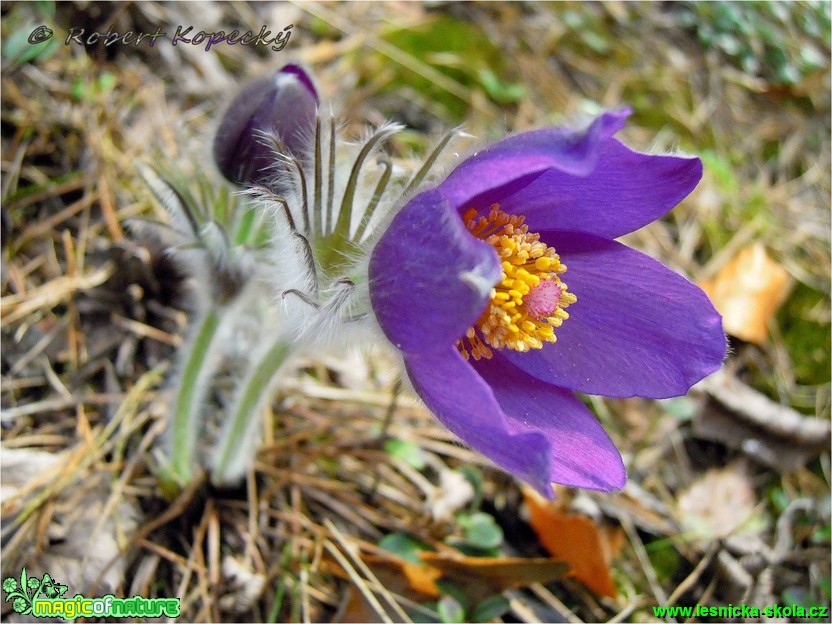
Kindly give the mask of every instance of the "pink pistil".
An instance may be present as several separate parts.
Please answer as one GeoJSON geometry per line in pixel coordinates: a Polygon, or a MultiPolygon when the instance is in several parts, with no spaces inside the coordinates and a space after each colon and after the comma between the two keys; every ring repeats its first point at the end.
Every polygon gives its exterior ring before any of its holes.
{"type": "Polygon", "coordinates": [[[530,291],[523,299],[523,304],[530,316],[536,319],[541,320],[552,315],[558,308],[562,292],[561,288],[553,278],[548,280],[543,280],[536,286],[530,289],[530,291]]]}

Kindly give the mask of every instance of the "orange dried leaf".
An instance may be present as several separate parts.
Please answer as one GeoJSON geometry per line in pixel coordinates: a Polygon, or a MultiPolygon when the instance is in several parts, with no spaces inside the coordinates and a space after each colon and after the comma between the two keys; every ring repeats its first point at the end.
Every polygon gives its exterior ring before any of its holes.
{"type": "Polygon", "coordinates": [[[623,544],[623,532],[618,528],[600,527],[588,517],[566,511],[561,502],[546,500],[531,489],[524,489],[524,497],[530,511],[530,522],[542,544],[553,556],[562,560],[570,565],[570,574],[599,595],[614,598],[618,595],[610,573],[610,563],[623,544]]]}
{"type": "MultiPolygon", "coordinates": [[[[424,565],[415,564],[395,556],[375,556],[362,554],[361,558],[370,568],[376,576],[387,588],[405,594],[405,588],[413,590],[421,594],[432,597],[439,597],[440,592],[434,582],[443,576],[440,570],[424,565]]],[[[324,560],[332,574],[348,580],[349,576],[340,565],[333,561],[324,560]]]]}
{"type": "MultiPolygon", "coordinates": [[[[462,556],[455,550],[449,549],[445,552],[424,552],[418,553],[424,564],[416,564],[393,555],[389,556],[377,556],[362,554],[361,559],[370,569],[376,578],[388,591],[416,602],[439,598],[442,593],[436,583],[441,578],[447,578],[459,584],[466,597],[475,604],[506,589],[526,586],[537,582],[546,583],[561,577],[568,571],[568,565],[562,561],[546,558],[495,558],[462,556]]],[[[351,591],[339,621],[346,622],[374,621],[379,617],[358,591],[351,591]]],[[[345,580],[353,580],[339,563],[327,558],[322,561],[322,569],[345,580]]]]}
{"type": "MultiPolygon", "coordinates": [[[[361,558],[368,566],[380,584],[390,592],[416,602],[421,602],[431,598],[435,599],[441,595],[435,583],[443,574],[438,570],[424,565],[414,564],[394,556],[384,557],[362,554],[361,558]]],[[[345,601],[335,622],[370,622],[379,621],[380,616],[355,585],[347,586],[345,601]]],[[[321,570],[347,581],[353,580],[339,563],[326,557],[321,563],[321,570]]]]}
{"type": "Polygon", "coordinates": [[[568,565],[561,561],[547,558],[514,558],[466,557],[449,555],[444,553],[422,552],[419,557],[432,568],[439,570],[442,574],[464,585],[470,583],[489,586],[492,593],[507,589],[525,586],[535,583],[546,583],[561,577],[568,571],[568,565]]]}
{"type": "Polygon", "coordinates": [[[791,282],[789,275],[786,270],[768,256],[762,244],[756,243],[739,251],[734,258],[724,266],[713,280],[704,281],[699,284],[710,298],[716,308],[723,317],[723,326],[727,333],[743,340],[757,344],[765,343],[768,335],[768,324],[787,297],[791,282]]]}
{"type": "Polygon", "coordinates": [[[430,566],[422,566],[408,562],[404,562],[402,566],[403,571],[412,589],[418,592],[434,597],[440,597],[440,592],[435,583],[442,576],[442,572],[430,566]]]}
{"type": "MultiPolygon", "coordinates": [[[[475,603],[508,589],[526,586],[535,583],[546,583],[564,576],[568,570],[568,565],[564,562],[548,558],[505,558],[465,557],[450,549],[446,552],[423,552],[419,554],[424,564],[415,564],[395,556],[377,556],[362,554],[361,558],[369,567],[380,583],[390,591],[418,602],[430,598],[437,598],[442,594],[436,583],[441,577],[452,580],[460,585],[468,599],[475,603]]],[[[350,613],[340,621],[358,621],[371,607],[363,603],[362,595],[351,596],[350,613]]],[[[345,580],[350,580],[349,574],[335,561],[326,559],[321,563],[325,570],[345,580]]]]}

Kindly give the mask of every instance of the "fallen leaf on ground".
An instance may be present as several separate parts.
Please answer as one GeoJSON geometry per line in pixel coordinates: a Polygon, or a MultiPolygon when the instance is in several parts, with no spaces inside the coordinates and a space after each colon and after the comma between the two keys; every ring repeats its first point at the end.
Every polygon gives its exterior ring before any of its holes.
{"type": "Polygon", "coordinates": [[[600,526],[588,517],[568,511],[564,502],[560,499],[552,501],[547,500],[529,488],[524,488],[524,498],[530,511],[530,522],[545,549],[556,558],[562,560],[570,565],[570,574],[599,595],[615,598],[617,593],[610,571],[610,564],[623,545],[624,535],[622,529],[600,526]]]}
{"type": "MultiPolygon", "coordinates": [[[[556,580],[567,573],[568,564],[551,558],[473,557],[463,556],[451,551],[441,552],[420,552],[419,556],[424,564],[415,564],[395,556],[384,557],[365,555],[360,556],[378,580],[390,593],[403,596],[416,602],[439,598],[443,593],[437,583],[441,579],[451,580],[458,585],[470,604],[477,604],[508,589],[556,580]]],[[[347,622],[374,621],[378,616],[359,591],[351,591],[337,621],[347,622]]],[[[323,564],[328,571],[346,580],[350,579],[349,574],[336,562],[326,559],[323,564]]]]}
{"type": "Polygon", "coordinates": [[[568,565],[562,561],[548,558],[516,558],[466,557],[450,555],[445,553],[423,552],[419,556],[429,567],[439,570],[443,576],[451,579],[465,586],[471,584],[487,587],[487,592],[492,594],[507,589],[521,587],[536,583],[546,583],[561,577],[568,571],[568,565]]]}
{"type": "Polygon", "coordinates": [[[751,343],[762,344],[768,339],[768,324],[786,298],[790,288],[791,280],[786,270],[768,256],[762,244],[756,243],[742,249],[722,268],[714,279],[702,281],[698,283],[710,298],[716,308],[723,317],[723,326],[726,333],[751,343]]]}
{"type": "Polygon", "coordinates": [[[723,468],[709,470],[680,494],[678,498],[677,511],[679,522],[685,530],[705,539],[722,538],[729,536],[751,520],[754,515],[756,502],[752,484],[747,474],[737,464],[723,468]]]}
{"type": "MultiPolygon", "coordinates": [[[[441,572],[425,565],[415,564],[395,556],[385,557],[362,555],[361,559],[369,568],[378,581],[390,594],[400,596],[414,602],[423,602],[437,599],[441,593],[435,583],[441,576],[441,572]]],[[[327,557],[322,562],[321,568],[325,573],[334,575],[346,581],[353,581],[346,589],[343,602],[333,622],[368,622],[379,621],[381,616],[368,601],[348,573],[339,563],[327,557]]]]}

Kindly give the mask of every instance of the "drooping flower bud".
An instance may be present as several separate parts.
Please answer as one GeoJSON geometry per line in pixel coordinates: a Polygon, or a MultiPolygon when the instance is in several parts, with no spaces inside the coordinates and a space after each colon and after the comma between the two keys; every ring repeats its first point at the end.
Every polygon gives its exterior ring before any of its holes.
{"type": "Polygon", "coordinates": [[[215,160],[222,174],[231,182],[242,185],[257,184],[267,184],[273,176],[275,158],[272,147],[264,137],[264,133],[274,135],[282,144],[284,153],[299,155],[304,151],[304,142],[309,140],[314,128],[318,99],[317,92],[308,74],[299,66],[290,64],[285,66],[272,77],[254,81],[243,88],[228,108],[216,134],[213,147],[215,160]]]}

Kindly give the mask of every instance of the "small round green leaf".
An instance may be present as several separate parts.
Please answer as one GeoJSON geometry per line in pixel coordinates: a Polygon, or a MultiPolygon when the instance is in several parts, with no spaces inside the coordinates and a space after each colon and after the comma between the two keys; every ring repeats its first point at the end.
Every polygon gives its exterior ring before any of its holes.
{"type": "Polygon", "coordinates": [[[510,602],[502,595],[495,595],[485,599],[474,607],[470,614],[470,620],[473,622],[486,622],[502,616],[510,610],[510,602]]]}

